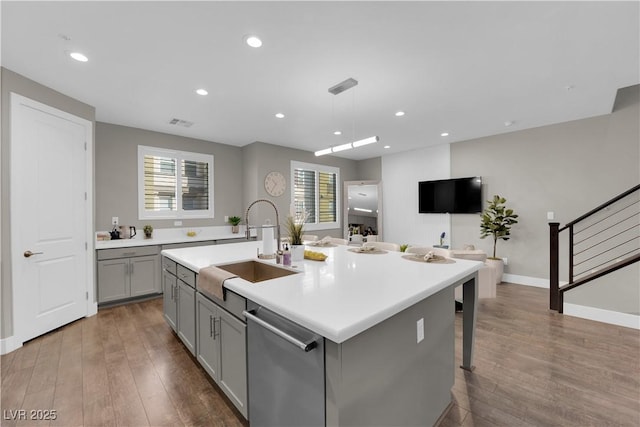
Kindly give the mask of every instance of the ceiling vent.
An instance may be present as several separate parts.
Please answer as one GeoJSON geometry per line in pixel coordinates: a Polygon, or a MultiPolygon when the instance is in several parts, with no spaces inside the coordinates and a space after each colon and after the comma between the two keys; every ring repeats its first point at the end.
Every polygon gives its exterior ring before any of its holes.
{"type": "Polygon", "coordinates": [[[345,91],[357,85],[358,81],[352,78],[348,78],[347,80],[343,81],[328,89],[329,92],[335,95],[336,95],[345,91]]]}
{"type": "Polygon", "coordinates": [[[192,126],[195,123],[193,122],[192,122],[180,119],[174,118],[171,120],[170,120],[169,124],[188,128],[192,126]]]}

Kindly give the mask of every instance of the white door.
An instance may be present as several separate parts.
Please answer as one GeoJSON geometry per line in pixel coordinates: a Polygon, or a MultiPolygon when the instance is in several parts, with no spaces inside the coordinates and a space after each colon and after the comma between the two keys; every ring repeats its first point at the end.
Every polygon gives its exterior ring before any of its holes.
{"type": "Polygon", "coordinates": [[[92,137],[92,124],[88,121],[12,93],[11,128],[11,219],[14,337],[19,344],[89,314],[89,296],[93,297],[93,274],[90,263],[93,259],[87,246],[92,229],[88,182],[93,182],[86,174],[91,170],[87,148],[92,137]]]}

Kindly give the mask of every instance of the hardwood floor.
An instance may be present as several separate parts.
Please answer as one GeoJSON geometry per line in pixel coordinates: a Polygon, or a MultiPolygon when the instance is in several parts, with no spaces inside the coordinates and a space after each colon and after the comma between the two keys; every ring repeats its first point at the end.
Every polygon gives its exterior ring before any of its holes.
{"type": "MultiPolygon", "coordinates": [[[[100,426],[105,425],[156,426],[173,425],[242,426],[247,424],[179,342],[162,317],[162,299],[100,310],[97,316],[78,321],[31,341],[19,349],[1,357],[2,397],[2,425],[100,426]],[[29,418],[31,410],[55,410],[56,419],[37,421],[29,418]],[[21,408],[28,419],[18,420],[21,408]]],[[[640,426],[640,335],[639,331],[556,314],[547,309],[547,290],[503,283],[499,288],[497,299],[480,301],[475,354],[475,371],[471,373],[456,368],[452,407],[439,426],[640,426]]],[[[456,314],[456,358],[460,365],[461,315],[456,314]]]]}

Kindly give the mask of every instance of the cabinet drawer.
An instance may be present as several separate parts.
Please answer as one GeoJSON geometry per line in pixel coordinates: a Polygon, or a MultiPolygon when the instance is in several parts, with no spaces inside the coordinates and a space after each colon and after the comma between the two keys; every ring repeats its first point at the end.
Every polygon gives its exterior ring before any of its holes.
{"type": "Polygon", "coordinates": [[[194,288],[195,288],[195,284],[196,282],[195,277],[195,273],[187,268],[179,264],[177,264],[177,277],[185,283],[194,288]]]}
{"type": "Polygon", "coordinates": [[[174,275],[178,274],[177,273],[177,266],[176,262],[166,257],[162,257],[162,269],[174,275]]]}
{"type": "Polygon", "coordinates": [[[105,249],[97,250],[97,260],[102,260],[135,257],[140,256],[157,255],[159,252],[159,246],[155,245],[147,246],[131,247],[123,248],[105,249]]]}
{"type": "Polygon", "coordinates": [[[208,299],[215,303],[217,305],[223,308],[243,322],[245,322],[245,319],[242,313],[246,309],[247,305],[247,299],[227,289],[225,291],[226,298],[224,301],[219,299],[213,295],[209,293],[199,290],[200,293],[208,299]]]}

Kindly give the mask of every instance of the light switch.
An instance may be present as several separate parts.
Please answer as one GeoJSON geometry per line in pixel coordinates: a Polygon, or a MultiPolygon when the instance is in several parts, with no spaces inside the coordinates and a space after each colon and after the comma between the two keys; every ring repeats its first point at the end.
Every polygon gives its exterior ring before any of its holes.
{"type": "Polygon", "coordinates": [[[112,217],[112,225],[117,226],[119,222],[119,218],[117,217],[112,217]]]}
{"type": "Polygon", "coordinates": [[[424,338],[424,319],[422,318],[417,321],[417,343],[420,343],[424,338]]]}
{"type": "Polygon", "coordinates": [[[547,220],[554,220],[555,216],[554,212],[552,211],[548,211],[547,214],[547,220]]]}

